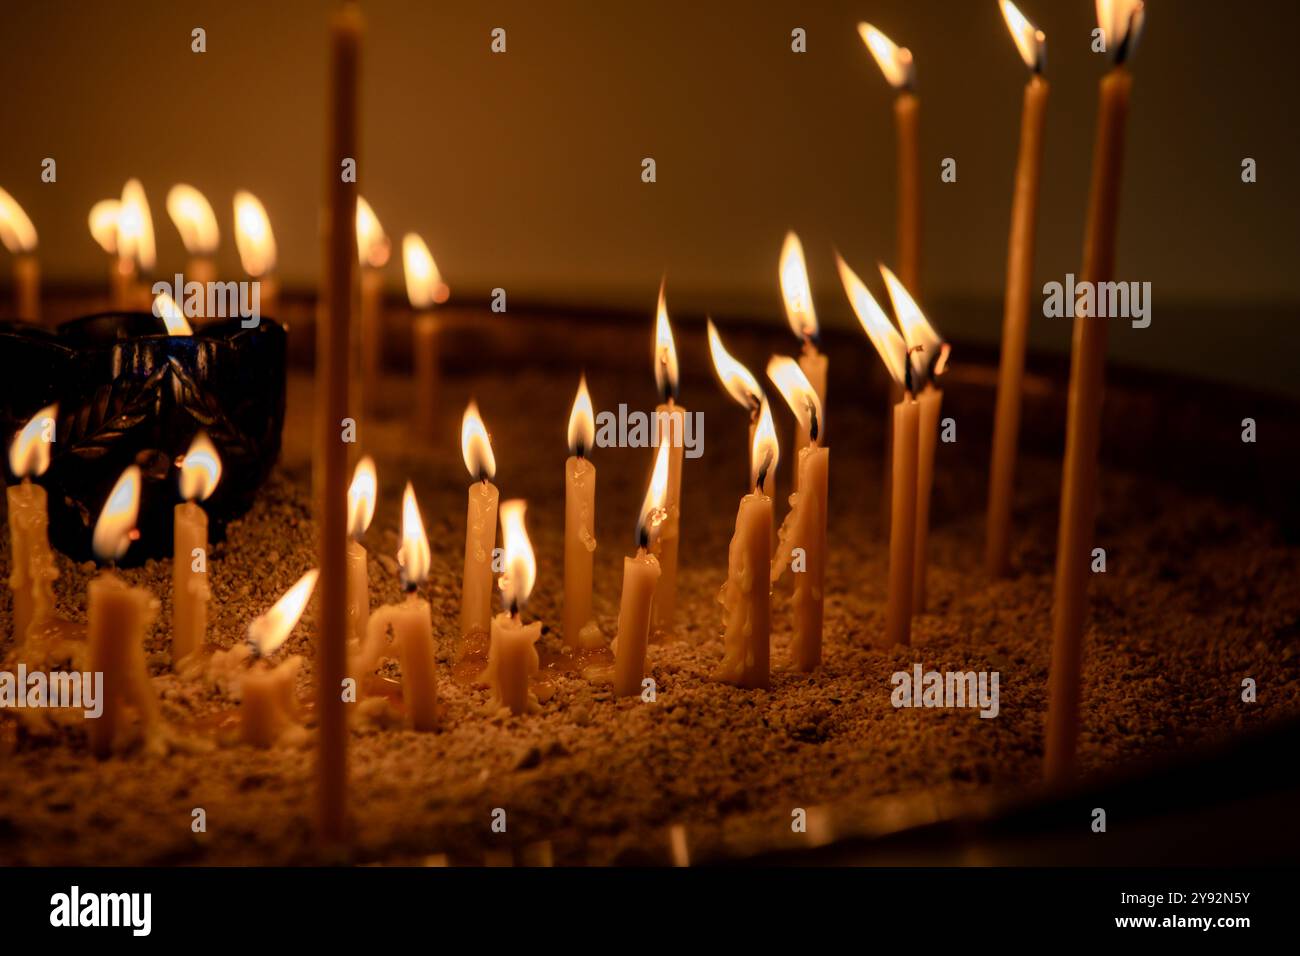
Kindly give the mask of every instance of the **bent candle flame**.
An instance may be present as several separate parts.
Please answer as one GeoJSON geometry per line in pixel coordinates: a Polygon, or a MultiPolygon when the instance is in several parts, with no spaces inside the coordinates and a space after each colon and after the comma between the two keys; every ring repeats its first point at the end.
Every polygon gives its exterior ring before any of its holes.
{"type": "Polygon", "coordinates": [[[356,225],[358,256],[360,264],[380,269],[388,262],[391,251],[391,245],[380,222],[367,201],[358,195],[356,210],[356,225]]]}
{"type": "Polygon", "coordinates": [[[765,372],[788,404],[800,425],[807,433],[813,445],[819,443],[822,427],[822,407],[816,392],[795,360],[786,356],[773,355],[769,361],[765,372]]]}
{"type": "Polygon", "coordinates": [[[463,459],[472,479],[480,481],[491,481],[495,476],[496,465],[490,437],[482,420],[475,401],[471,400],[468,404],[464,413],[462,423],[462,451],[463,459]]]}
{"type": "Polygon", "coordinates": [[[779,445],[769,403],[764,399],[761,404],[751,446],[750,463],[750,485],[757,494],[762,494],[767,475],[775,470],[779,461],[779,445]]]}
{"type": "Polygon", "coordinates": [[[166,209],[182,239],[187,252],[193,255],[209,256],[215,253],[219,242],[219,230],[215,213],[205,196],[198,189],[186,184],[177,184],[169,190],[166,200],[166,209]]]}
{"type": "Polygon", "coordinates": [[[593,445],[595,432],[594,411],[584,374],[580,378],[579,386],[571,410],[568,423],[568,446],[571,454],[584,459],[593,445]]]}
{"type": "Polygon", "coordinates": [[[148,272],[153,268],[156,258],[154,234],[151,215],[146,195],[139,180],[133,178],[127,181],[122,191],[116,224],[116,252],[123,259],[135,261],[142,271],[148,272]]]}
{"type": "Polygon", "coordinates": [[[407,233],[403,238],[403,263],[408,299],[412,308],[419,310],[426,310],[439,303],[446,302],[450,291],[443,281],[437,266],[424,240],[416,233],[407,233]]]}
{"type": "Polygon", "coordinates": [[[318,569],[310,569],[266,612],[253,620],[248,627],[247,640],[257,655],[264,657],[270,655],[282,645],[299,621],[313,593],[318,577],[318,569]]]}
{"type": "Polygon", "coordinates": [[[536,575],[536,559],[527,533],[525,521],[527,503],[519,498],[501,503],[499,512],[504,550],[504,571],[499,580],[505,607],[513,617],[525,605],[532,591],[536,575]]]}
{"type": "Polygon", "coordinates": [[[945,371],[949,349],[925,317],[907,289],[887,267],[879,265],[883,277],[910,356],[914,377],[914,391],[945,371]]]}
{"type": "Polygon", "coordinates": [[[157,295],[154,300],[152,310],[154,315],[163,320],[168,335],[175,336],[191,336],[193,331],[182,310],[170,294],[164,292],[157,295]]]}
{"type": "Polygon", "coordinates": [[[11,254],[30,253],[37,247],[37,233],[30,219],[20,205],[4,189],[0,187],[0,241],[11,254]]]}
{"type": "Polygon", "coordinates": [[[1046,46],[1046,35],[1026,18],[1010,0],[1000,0],[1000,7],[1012,37],[1026,65],[1035,73],[1042,73],[1045,66],[1046,46]]]}
{"type": "Polygon", "coordinates": [[[884,34],[869,23],[861,22],[858,26],[858,32],[887,80],[896,90],[911,89],[915,79],[913,58],[909,49],[898,46],[884,34]]]}
{"type": "Polygon", "coordinates": [[[669,452],[670,443],[662,442],[658,449],[651,477],[638,519],[636,533],[638,548],[648,548],[653,545],[667,517],[665,505],[668,482],[669,452]]]}
{"type": "Polygon", "coordinates": [[[58,408],[56,403],[38,410],[17,434],[10,445],[9,454],[10,469],[17,478],[39,477],[47,470],[50,460],[50,446],[55,438],[55,424],[58,408]]]}
{"type": "Polygon", "coordinates": [[[848,299],[861,325],[879,354],[883,363],[896,384],[910,388],[910,376],[907,370],[907,346],[902,337],[858,276],[837,253],[836,257],[838,270],[848,299]]]}
{"type": "Polygon", "coordinates": [[[348,513],[348,535],[356,539],[364,534],[371,522],[375,511],[377,496],[377,472],[373,459],[369,456],[364,456],[357,464],[347,493],[348,513]]]}
{"type": "Polygon", "coordinates": [[[126,553],[131,543],[138,535],[136,524],[141,486],[141,472],[138,466],[130,465],[122,473],[112,490],[96,523],[93,534],[93,551],[101,561],[115,561],[126,553]]]}
{"type": "Polygon", "coordinates": [[[195,436],[180,464],[180,494],[185,501],[204,501],[212,494],[220,480],[222,473],[222,464],[218,453],[205,431],[200,430],[195,436]]]}
{"type": "Polygon", "coordinates": [[[818,340],[819,327],[812,298],[806,263],[801,243],[796,234],[791,230],[785,237],[779,263],[780,282],[787,318],[794,333],[805,342],[818,340]]]}
{"type": "Polygon", "coordinates": [[[707,329],[710,352],[715,371],[727,392],[740,404],[750,410],[751,414],[757,415],[763,400],[763,392],[756,379],[750,371],[727,351],[713,322],[710,318],[707,322],[707,329]]]}
{"type": "Polygon", "coordinates": [[[410,592],[427,578],[431,562],[430,548],[412,485],[408,480],[403,494],[402,517],[402,542],[398,552],[398,560],[403,587],[410,592]]]}
{"type": "Polygon", "coordinates": [[[656,385],[660,395],[668,402],[675,400],[678,394],[678,360],[666,306],[664,285],[661,281],[657,308],[654,347],[654,370],[656,385]]]}
{"type": "Polygon", "coordinates": [[[235,240],[242,266],[247,274],[256,278],[264,276],[274,269],[277,259],[277,247],[266,210],[261,201],[251,193],[240,189],[234,195],[235,240]]]}

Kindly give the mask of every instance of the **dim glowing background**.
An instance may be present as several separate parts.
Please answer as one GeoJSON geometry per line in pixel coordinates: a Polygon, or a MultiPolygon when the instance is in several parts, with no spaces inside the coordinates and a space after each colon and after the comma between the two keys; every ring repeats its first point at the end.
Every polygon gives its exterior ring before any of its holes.
{"type": "MultiPolygon", "coordinates": [[[[505,0],[491,5],[380,0],[362,4],[369,22],[363,74],[361,186],[390,237],[419,231],[459,301],[484,300],[495,285],[508,288],[511,306],[559,303],[652,313],[659,278],[667,273],[670,308],[684,320],[753,318],[783,324],[777,265],[783,237],[793,227],[805,245],[819,318],[827,329],[853,329],[854,319],[836,280],[832,243],[865,275],[876,260],[894,263],[892,93],[855,30],[864,17],[915,54],[925,195],[922,306],[949,338],[990,342],[997,338],[1024,67],[996,2],[724,0],[602,4],[505,0]],[[508,53],[489,53],[489,31],[499,25],[508,30],[508,53]],[[807,29],[809,53],[790,53],[790,30],[807,29]],[[940,160],[958,159],[957,183],[939,182],[940,160]],[[640,182],[640,161],[657,160],[657,184],[640,182]]],[[[161,274],[184,266],[184,249],[162,206],[169,187],[184,181],[203,191],[221,218],[221,272],[239,276],[229,209],[234,190],[246,188],[265,202],[279,247],[279,275],[288,290],[314,284],[320,257],[316,231],[322,191],[327,41],[325,0],[8,4],[0,46],[1,184],[24,206],[37,228],[48,283],[102,283],[105,258],[86,231],[87,211],[133,175],[142,179],[153,207],[161,274]],[[57,158],[59,183],[40,183],[40,162],[57,158]],[[190,53],[190,29],[207,29],[208,52],[190,53]]],[[[1299,14],[1294,4],[1260,3],[1225,17],[1210,0],[1152,3],[1137,59],[1119,245],[1120,277],[1154,283],[1154,323],[1141,333],[1116,322],[1111,351],[1122,359],[1284,387],[1290,378],[1279,350],[1258,347],[1289,336],[1286,309],[1300,301],[1300,228],[1286,211],[1300,207],[1300,145],[1288,122],[1299,14]],[[1239,339],[1215,334],[1212,310],[1251,309],[1239,339]],[[1239,164],[1246,155],[1259,161],[1259,183],[1242,185],[1239,164]]],[[[1105,60],[1089,51],[1093,3],[1027,0],[1020,7],[1049,36],[1051,93],[1035,285],[1079,269],[1098,80],[1105,60]]],[[[1030,346],[1065,349],[1070,323],[1037,318],[1030,346]]],[[[395,256],[385,272],[391,293],[404,288],[395,256]]]]}

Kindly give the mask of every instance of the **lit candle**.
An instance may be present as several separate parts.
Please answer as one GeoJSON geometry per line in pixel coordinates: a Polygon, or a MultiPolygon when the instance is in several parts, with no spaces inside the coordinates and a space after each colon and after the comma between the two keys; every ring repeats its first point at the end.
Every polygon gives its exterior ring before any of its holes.
{"type": "MultiPolygon", "coordinates": [[[[258,285],[260,315],[275,317],[279,312],[278,283],[273,274],[277,260],[277,246],[265,207],[257,197],[247,191],[238,190],[234,197],[235,242],[243,269],[258,285]]],[[[338,169],[332,169],[331,178],[338,178],[338,169]]]]}
{"type": "Polygon", "coordinates": [[[910,358],[911,390],[918,403],[918,436],[915,535],[912,596],[913,613],[924,613],[927,603],[926,577],[930,507],[933,484],[935,455],[943,393],[937,382],[946,370],[950,350],[927,320],[911,296],[892,272],[882,265],[881,270],[910,358]]]}
{"type": "MultiPolygon", "coordinates": [[[[1082,643],[1091,550],[1094,546],[1098,453],[1108,318],[1075,315],[1053,609],[1053,643],[1048,692],[1049,707],[1046,740],[1046,775],[1051,782],[1066,782],[1074,775],[1082,662],[1082,643]]],[[[1126,64],[1136,45],[1144,22],[1144,4],[1138,0],[1097,0],[1098,21],[1115,64],[1102,80],[1081,282],[1094,283],[1112,281],[1126,123],[1132,79],[1126,64]]]]}
{"type": "MultiPolygon", "coordinates": [[[[131,710],[136,714],[147,751],[156,752],[166,748],[157,698],[150,680],[144,652],[145,637],[156,619],[159,603],[146,589],[130,586],[109,567],[94,578],[88,586],[88,671],[103,674],[102,715],[88,722],[88,734],[91,751],[99,758],[110,756],[126,728],[131,710]]],[[[141,470],[133,464],[121,473],[95,525],[92,545],[98,560],[111,563],[124,556],[138,533],[135,528],[141,483],[141,470]]]]}
{"type": "Polygon", "coordinates": [[[34,226],[24,210],[4,189],[0,188],[0,241],[14,258],[12,271],[15,300],[15,313],[17,317],[36,322],[40,320],[40,267],[36,253],[37,245],[37,234],[34,226]]]}
{"type": "Polygon", "coordinates": [[[468,490],[467,516],[460,626],[462,641],[462,655],[478,651],[490,633],[493,580],[492,560],[495,544],[499,491],[491,481],[495,474],[496,464],[490,439],[475,403],[471,400],[463,416],[461,441],[463,458],[472,480],[468,490]]]}
{"type": "Polygon", "coordinates": [[[251,656],[250,666],[239,676],[240,716],[240,737],[246,744],[263,749],[273,747],[289,731],[299,727],[296,681],[303,658],[294,654],[272,668],[266,659],[282,645],[298,622],[311,597],[318,578],[318,570],[312,569],[305,573],[276,603],[270,610],[254,619],[249,625],[246,648],[231,649],[240,659],[251,656]]]}
{"type": "Polygon", "coordinates": [[[610,647],[615,656],[614,675],[614,693],[619,696],[632,696],[642,694],[645,671],[645,660],[650,631],[651,611],[661,573],[659,561],[651,551],[667,517],[665,505],[670,469],[670,448],[662,443],[657,452],[651,477],[638,519],[636,532],[637,550],[634,557],[625,557],[623,582],[616,636],[610,647]]]}
{"type": "MultiPolygon", "coordinates": [[[[765,396],[753,374],[727,351],[712,320],[708,319],[706,323],[711,356],[715,371],[723,387],[734,400],[748,410],[750,418],[747,447],[752,448],[760,410],[765,396]]],[[[770,469],[766,472],[763,493],[774,498],[775,469],[770,469]]]]}
{"type": "Polygon", "coordinates": [[[360,541],[373,519],[377,496],[377,474],[373,459],[365,455],[356,465],[348,493],[347,591],[348,595],[347,610],[350,639],[360,642],[366,637],[369,614],[368,559],[367,551],[360,541]]]}
{"type": "Polygon", "coordinates": [[[347,714],[340,690],[347,671],[346,564],[347,524],[346,506],[347,448],[340,436],[340,423],[349,413],[349,352],[354,272],[356,268],[355,223],[356,186],[340,176],[340,163],[358,156],[358,78],[363,21],[358,5],[349,1],[338,8],[330,20],[331,44],[328,109],[328,138],[324,159],[325,205],[320,320],[316,335],[315,506],[322,595],[314,672],[317,696],[318,746],[318,832],[323,842],[335,844],[344,838],[347,803],[347,714]]]}
{"type": "Polygon", "coordinates": [[[750,491],[741,498],[728,554],[728,576],[718,598],[725,608],[724,657],[712,675],[714,679],[747,688],[768,688],[770,681],[770,612],[773,509],[772,498],[762,491],[767,472],[776,468],[779,453],[775,430],[768,403],[763,400],[751,447],[750,491]]]}
{"type": "Polygon", "coordinates": [[[130,272],[123,272],[123,262],[117,254],[118,223],[122,203],[116,199],[105,199],[98,202],[92,207],[88,217],[88,224],[92,236],[108,256],[109,299],[111,307],[115,309],[127,308],[130,286],[134,279],[134,263],[124,263],[130,266],[130,272]]]}
{"type": "Polygon", "coordinates": [[[181,661],[204,648],[207,622],[207,604],[210,594],[207,578],[208,516],[198,503],[206,500],[214,491],[221,477],[222,467],[220,457],[205,432],[200,429],[180,463],[179,487],[183,501],[175,506],[174,517],[172,664],[179,671],[181,661]]]}
{"type": "Polygon", "coordinates": [[[913,398],[907,348],[904,340],[859,278],[837,254],[837,265],[850,304],[902,396],[892,410],[892,465],[888,591],[886,619],[886,639],[889,644],[910,643],[914,565],[919,406],[913,398]]]}
{"type": "MultiPolygon", "coordinates": [[[[800,338],[803,347],[799,360],[799,367],[816,392],[821,407],[825,410],[828,366],[827,357],[818,350],[819,327],[813,303],[802,246],[796,234],[792,231],[787,233],[780,259],[780,281],[787,318],[795,334],[800,338]]],[[[795,446],[796,460],[799,451],[809,444],[809,437],[802,423],[797,426],[795,446]]],[[[793,479],[795,491],[799,488],[800,472],[796,467],[793,479]]],[[[824,433],[824,421],[819,423],[824,433]]]]}
{"type": "Polygon", "coordinates": [[[811,440],[799,451],[796,466],[801,475],[787,515],[782,524],[778,549],[771,567],[771,583],[775,584],[787,568],[791,569],[795,580],[793,597],[794,635],[790,650],[790,664],[793,669],[809,673],[821,663],[824,602],[824,583],[827,547],[829,449],[823,447],[821,430],[822,408],[816,390],[792,359],[775,355],[769,362],[766,372],[811,440]]]}
{"type": "Polygon", "coordinates": [[[417,731],[433,731],[438,725],[436,662],[430,604],[418,596],[418,586],[427,579],[431,562],[429,544],[412,485],[408,481],[403,496],[402,519],[402,542],[398,554],[399,574],[407,596],[403,602],[379,608],[369,620],[360,658],[354,666],[364,675],[373,671],[383,652],[390,628],[393,635],[393,648],[401,666],[403,702],[407,727],[417,731]]]}
{"type": "Polygon", "coordinates": [[[383,367],[383,298],[384,284],[383,269],[390,257],[391,245],[370,204],[362,197],[358,196],[356,214],[357,243],[360,268],[360,321],[358,350],[360,358],[360,406],[373,411],[376,407],[378,385],[383,367]]]}
{"type": "Polygon", "coordinates": [[[155,239],[150,208],[143,187],[139,180],[132,178],[124,184],[117,210],[115,250],[117,257],[118,281],[114,284],[115,309],[136,309],[146,307],[150,300],[147,289],[142,287],[138,281],[141,274],[147,274],[154,268],[156,257],[155,239]]]}
{"type": "Polygon", "coordinates": [[[604,646],[605,640],[592,616],[592,578],[594,553],[597,543],[595,535],[595,503],[597,470],[587,457],[594,440],[594,410],[583,374],[572,407],[568,425],[568,445],[571,453],[565,465],[566,504],[565,513],[565,575],[563,636],[566,644],[575,649],[592,649],[604,646]]]}
{"type": "Polygon", "coordinates": [[[1023,16],[1011,0],[1001,0],[1001,10],[1017,46],[1032,74],[1024,89],[1020,136],[1008,247],[1001,353],[990,469],[986,550],[986,569],[992,577],[1006,576],[1010,570],[1010,528],[1027,336],[1032,294],[1036,222],[1045,115],[1049,87],[1042,74],[1045,57],[1045,35],[1023,16]]]}
{"type": "MultiPolygon", "coordinates": [[[[440,369],[438,350],[439,327],[433,312],[434,305],[446,301],[449,292],[423,239],[413,232],[403,237],[403,261],[408,300],[416,314],[413,320],[413,370],[415,394],[415,425],[421,440],[432,441],[436,431],[440,369]]],[[[495,514],[492,523],[495,528],[495,514]]]]}
{"type": "Polygon", "coordinates": [[[676,603],[676,584],[680,541],[681,489],[686,410],[677,403],[678,381],[678,360],[665,302],[664,287],[661,283],[658,301],[654,353],[654,369],[657,387],[664,401],[656,409],[656,429],[659,443],[670,445],[666,493],[664,505],[666,515],[654,550],[660,565],[661,576],[655,591],[651,622],[652,633],[660,639],[672,635],[676,603]]]}
{"type": "Polygon", "coordinates": [[[200,283],[201,291],[191,313],[200,317],[206,316],[207,292],[208,284],[216,280],[215,256],[219,241],[219,231],[216,216],[206,197],[194,187],[186,184],[179,184],[172,187],[166,198],[166,207],[170,218],[181,236],[189,257],[185,274],[186,281],[200,283]]]}
{"type": "Polygon", "coordinates": [[[492,621],[487,673],[491,694],[488,712],[495,713],[506,710],[515,715],[538,710],[539,706],[530,686],[531,678],[539,671],[539,658],[534,644],[541,635],[541,623],[522,624],[520,613],[531,592],[536,577],[536,561],[525,527],[526,502],[520,500],[509,500],[500,505],[500,517],[504,552],[504,572],[500,579],[503,609],[492,621]]]}
{"type": "Polygon", "coordinates": [[[179,304],[167,292],[161,292],[154,298],[152,310],[154,315],[163,321],[168,335],[175,336],[192,336],[193,331],[179,304]]]}
{"type": "Polygon", "coordinates": [[[41,622],[53,612],[52,582],[58,576],[48,538],[47,490],[31,480],[43,474],[49,466],[51,444],[55,439],[57,404],[39,410],[14,437],[9,450],[9,466],[19,483],[6,488],[10,542],[10,571],[9,584],[13,594],[13,645],[21,660],[31,626],[41,622]]]}

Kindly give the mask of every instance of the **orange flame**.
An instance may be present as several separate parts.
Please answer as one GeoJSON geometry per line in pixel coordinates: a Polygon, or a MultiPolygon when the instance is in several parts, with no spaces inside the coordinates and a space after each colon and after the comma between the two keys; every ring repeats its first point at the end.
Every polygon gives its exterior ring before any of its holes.
{"type": "Polygon", "coordinates": [[[9,449],[9,462],[11,471],[17,478],[38,477],[47,470],[50,459],[50,445],[55,439],[55,429],[58,407],[56,403],[38,410],[15,436],[9,449]]]}
{"type": "Polygon", "coordinates": [[[412,591],[427,578],[431,563],[430,547],[412,485],[408,480],[403,494],[402,517],[402,542],[397,555],[403,587],[412,591]]]}
{"type": "Polygon", "coordinates": [[[15,254],[31,252],[37,247],[37,233],[30,219],[20,205],[4,189],[0,187],[0,241],[10,253],[15,254]]]}
{"type": "Polygon", "coordinates": [[[199,430],[180,464],[180,491],[182,498],[188,501],[204,501],[212,494],[220,480],[222,473],[222,463],[218,453],[205,431],[199,430]]]}
{"type": "Polygon", "coordinates": [[[802,245],[797,235],[790,230],[784,241],[779,264],[779,276],[787,318],[794,333],[804,341],[815,339],[819,332],[802,245]]]}
{"type": "Polygon", "coordinates": [[[1103,32],[1107,53],[1118,62],[1123,62],[1130,58],[1140,38],[1145,19],[1145,6],[1142,0],[1096,0],[1097,23],[1103,32]]]}
{"type": "Polygon", "coordinates": [[[584,374],[580,378],[580,382],[571,411],[568,426],[568,444],[570,453],[583,458],[593,446],[595,433],[594,410],[584,374]]]}
{"type": "Polygon", "coordinates": [[[858,32],[874,58],[886,79],[897,90],[910,89],[914,81],[914,65],[911,52],[907,48],[899,47],[885,35],[869,23],[861,22],[858,26],[858,32]]]}
{"type": "Polygon", "coordinates": [[[407,233],[403,238],[403,262],[408,298],[412,308],[419,310],[429,309],[435,304],[445,302],[449,296],[449,289],[443,281],[437,266],[424,240],[416,233],[407,233]]]}
{"type": "Polygon", "coordinates": [[[766,371],[768,378],[773,382],[800,424],[814,442],[819,441],[825,426],[820,398],[796,361],[790,357],[773,355],[769,361],[766,371]]]}
{"type": "Polygon", "coordinates": [[[121,205],[120,201],[115,199],[106,199],[98,202],[92,207],[88,219],[88,223],[92,236],[106,253],[113,256],[117,251],[117,242],[118,222],[121,205]]]}
{"type": "Polygon", "coordinates": [[[356,208],[356,228],[358,255],[361,264],[375,269],[382,268],[390,258],[391,246],[382,226],[369,203],[362,197],[358,196],[356,208]]]}
{"type": "Polygon", "coordinates": [[[754,431],[750,457],[751,461],[750,480],[751,487],[761,494],[767,475],[775,470],[779,461],[779,445],[769,403],[765,398],[761,403],[758,420],[754,431]]]}
{"type": "Polygon", "coordinates": [[[499,513],[504,549],[504,571],[499,579],[505,607],[513,614],[523,607],[529,598],[535,582],[537,566],[535,556],[525,526],[526,502],[518,498],[500,503],[499,513]]]}
{"type": "Polygon", "coordinates": [[[318,570],[312,569],[304,574],[268,611],[254,619],[248,627],[248,641],[260,656],[270,655],[282,645],[299,621],[311,597],[318,578],[318,570]]]}
{"type": "Polygon", "coordinates": [[[490,481],[495,475],[496,464],[494,454],[488,433],[479,413],[476,403],[472,399],[467,406],[462,420],[462,456],[472,479],[490,481]]]}
{"type": "Polygon", "coordinates": [[[180,235],[188,253],[195,255],[209,256],[215,253],[219,240],[219,231],[216,216],[206,197],[197,189],[186,184],[179,184],[172,187],[166,198],[166,206],[168,213],[180,235]]]}
{"type": "Polygon", "coordinates": [[[656,384],[660,394],[666,398],[675,398],[678,390],[678,361],[672,332],[666,308],[664,285],[661,281],[657,309],[654,348],[654,368],[656,384]]]}
{"type": "Polygon", "coordinates": [[[127,181],[122,191],[116,226],[116,252],[123,259],[134,259],[142,271],[148,272],[154,267],[156,257],[154,233],[149,205],[141,183],[134,178],[127,181]]]}
{"type": "Polygon", "coordinates": [[[902,337],[861,280],[837,253],[837,266],[847,297],[864,330],[875,347],[892,378],[900,386],[907,385],[907,347],[902,337]]]}
{"type": "Polygon", "coordinates": [[[726,350],[714,323],[710,318],[707,322],[708,338],[711,356],[716,373],[727,392],[739,403],[755,413],[763,402],[763,392],[753,374],[726,350]]]}
{"type": "Polygon", "coordinates": [[[255,278],[266,276],[274,269],[277,261],[277,247],[265,207],[257,197],[247,191],[238,190],[234,197],[235,239],[242,266],[247,274],[255,278]]]}
{"type": "Polygon", "coordinates": [[[947,349],[941,338],[926,319],[914,300],[901,282],[887,267],[880,265],[880,270],[885,281],[895,314],[902,329],[904,339],[911,356],[915,382],[919,385],[928,374],[941,374],[947,361],[947,349]]]}
{"type": "Polygon", "coordinates": [[[1036,73],[1041,73],[1045,65],[1046,41],[1045,33],[1034,26],[1010,0],[1000,0],[1001,10],[1013,39],[1026,65],[1036,73]]]}
{"type": "Polygon", "coordinates": [[[368,528],[373,518],[377,499],[377,473],[374,461],[370,456],[363,456],[357,464],[347,494],[348,516],[348,534],[355,538],[360,537],[368,528]]]}
{"type": "Polygon", "coordinates": [[[152,308],[153,314],[163,320],[168,335],[175,336],[189,336],[193,334],[192,328],[188,322],[181,307],[169,293],[162,292],[155,297],[152,308]]]}
{"type": "Polygon", "coordinates": [[[138,466],[130,465],[123,472],[114,486],[96,523],[93,534],[93,551],[103,561],[114,561],[124,555],[132,542],[138,535],[136,525],[141,487],[141,472],[138,466]]]}

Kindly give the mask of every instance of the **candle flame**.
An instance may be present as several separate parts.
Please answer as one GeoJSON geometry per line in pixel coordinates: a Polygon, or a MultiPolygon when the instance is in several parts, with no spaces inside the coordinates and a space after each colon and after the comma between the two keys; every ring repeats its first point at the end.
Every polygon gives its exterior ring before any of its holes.
{"type": "Polygon", "coordinates": [[[121,203],[115,199],[106,199],[98,202],[92,207],[88,219],[89,226],[92,236],[106,253],[113,255],[117,253],[117,229],[121,203]]]}
{"type": "Polygon", "coordinates": [[[8,192],[0,187],[0,241],[11,254],[31,252],[37,247],[37,234],[34,226],[24,210],[8,192]]]}
{"type": "Polygon", "coordinates": [[[104,561],[114,561],[124,555],[132,542],[138,535],[136,525],[141,487],[141,472],[139,466],[131,465],[124,470],[114,486],[95,525],[93,535],[93,550],[97,557],[104,561]]]}
{"type": "Polygon", "coordinates": [[[708,341],[713,364],[720,381],[728,393],[739,403],[755,414],[763,400],[762,390],[752,373],[746,368],[727,351],[713,322],[710,318],[707,322],[708,341]]]}
{"type": "Polygon", "coordinates": [[[1000,0],[1001,10],[1013,39],[1027,67],[1036,73],[1041,73],[1045,65],[1046,45],[1046,37],[1042,30],[1037,29],[1010,0],[1000,0]]]}
{"type": "Polygon", "coordinates": [[[537,568],[534,552],[526,530],[525,518],[527,505],[525,501],[518,499],[501,502],[499,514],[504,550],[504,570],[499,579],[505,607],[513,614],[525,605],[534,586],[537,568]]]}
{"type": "Polygon", "coordinates": [[[156,255],[154,233],[149,205],[142,185],[138,179],[131,178],[124,185],[119,206],[116,227],[116,252],[123,259],[134,259],[142,271],[148,272],[154,267],[156,255]]]}
{"type": "Polygon", "coordinates": [[[204,501],[212,494],[220,480],[222,473],[222,463],[218,453],[205,431],[200,430],[195,436],[180,463],[180,494],[185,501],[204,501]]]}
{"type": "Polygon", "coordinates": [[[282,645],[299,621],[311,597],[318,579],[318,569],[311,569],[304,574],[268,611],[254,619],[249,625],[247,639],[259,656],[270,655],[282,645]]]}
{"type": "Polygon", "coordinates": [[[678,360],[666,306],[664,282],[661,282],[657,306],[654,348],[654,369],[656,384],[659,392],[666,400],[676,398],[678,391],[678,360]]]}
{"type": "Polygon", "coordinates": [[[209,256],[215,253],[219,240],[219,231],[216,216],[206,197],[198,189],[186,184],[179,184],[172,187],[166,198],[167,211],[181,237],[188,254],[209,256]]]}
{"type": "Polygon", "coordinates": [[[407,233],[403,238],[403,262],[408,298],[412,308],[419,310],[429,309],[435,304],[445,302],[449,295],[449,289],[443,281],[437,266],[424,240],[416,233],[407,233]]]}
{"type": "Polygon", "coordinates": [[[383,267],[390,258],[391,244],[371,206],[363,197],[358,196],[356,207],[356,230],[359,261],[363,265],[378,269],[383,267]]]}
{"type": "Polygon", "coordinates": [[[797,235],[791,230],[785,237],[779,263],[779,276],[787,318],[794,333],[804,341],[816,340],[819,332],[802,245],[797,235]]]}
{"type": "Polygon", "coordinates": [[[847,296],[854,311],[890,375],[899,386],[908,385],[907,362],[907,347],[902,337],[861,280],[837,253],[836,257],[838,270],[847,296]]]}
{"type": "Polygon", "coordinates": [[[9,464],[12,472],[17,478],[38,477],[47,470],[50,459],[50,445],[55,439],[55,425],[58,407],[56,402],[38,410],[15,436],[9,449],[9,464]]]}
{"type": "Polygon", "coordinates": [[[858,24],[858,33],[871,53],[887,81],[897,90],[911,89],[914,81],[914,66],[912,54],[907,48],[898,46],[880,31],[869,23],[862,22],[858,24]]]}
{"type": "Polygon", "coordinates": [[[637,522],[637,539],[639,548],[651,548],[656,541],[662,526],[668,517],[665,505],[667,493],[669,466],[669,451],[672,446],[670,442],[664,441],[659,444],[650,480],[637,522]]]}
{"type": "Polygon", "coordinates": [[[819,397],[797,362],[790,357],[774,355],[770,359],[766,369],[767,375],[785,400],[801,426],[814,442],[818,442],[824,430],[823,411],[819,397]]]}
{"type": "Polygon", "coordinates": [[[1145,4],[1140,0],[1096,0],[1097,23],[1103,32],[1107,53],[1118,63],[1126,62],[1132,55],[1140,38],[1145,19],[1145,4]]]}
{"type": "Polygon", "coordinates": [[[914,373],[914,380],[918,386],[931,376],[942,374],[946,365],[948,350],[944,342],[927,320],[906,288],[884,264],[879,267],[883,277],[910,356],[914,373]]]}
{"type": "Polygon", "coordinates": [[[412,485],[408,480],[403,494],[402,517],[402,542],[397,555],[402,583],[407,590],[413,590],[427,578],[431,563],[430,547],[412,485]]]}
{"type": "Polygon", "coordinates": [[[277,247],[265,207],[257,197],[247,191],[239,190],[234,195],[235,240],[242,266],[247,274],[255,278],[261,278],[273,270],[277,261],[277,247]]]}
{"type": "Polygon", "coordinates": [[[768,474],[774,471],[779,461],[779,445],[769,403],[764,398],[761,403],[758,420],[753,435],[750,458],[750,483],[756,493],[761,493],[768,474]]]}
{"type": "Polygon", "coordinates": [[[168,335],[175,336],[192,336],[193,331],[185,316],[183,311],[170,294],[162,292],[155,297],[152,308],[153,314],[163,320],[168,335]]]}
{"type": "Polygon", "coordinates": [[[568,444],[570,453],[584,458],[593,445],[595,432],[594,411],[584,374],[582,374],[572,407],[568,424],[568,444]]]}
{"type": "Polygon", "coordinates": [[[354,538],[358,538],[366,532],[373,518],[377,499],[377,473],[374,461],[370,456],[363,456],[357,464],[347,494],[348,520],[348,534],[354,538]]]}
{"type": "Polygon", "coordinates": [[[490,481],[495,475],[496,463],[489,435],[482,420],[476,403],[471,399],[463,416],[461,441],[463,459],[472,479],[490,481]]]}

